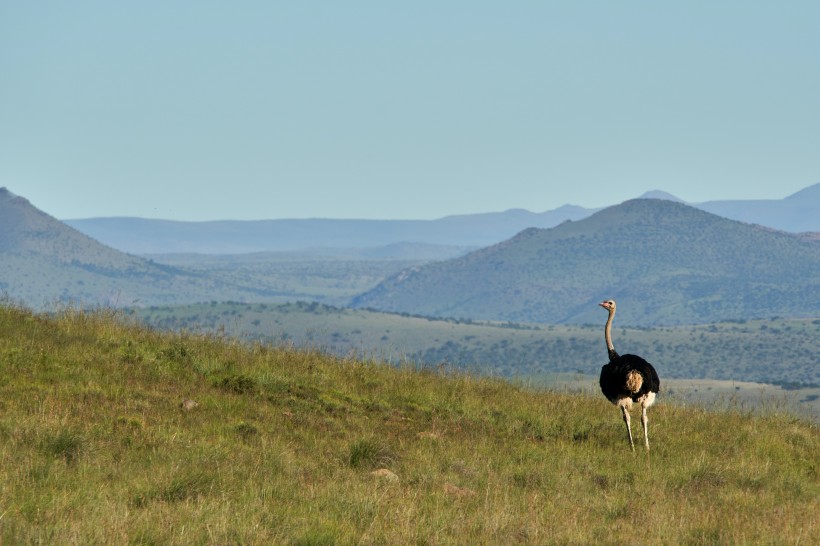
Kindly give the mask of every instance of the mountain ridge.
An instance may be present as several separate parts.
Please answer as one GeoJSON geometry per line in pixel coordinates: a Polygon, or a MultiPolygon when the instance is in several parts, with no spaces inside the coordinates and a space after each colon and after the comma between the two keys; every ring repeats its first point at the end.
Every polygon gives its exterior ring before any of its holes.
{"type": "MultiPolygon", "coordinates": [[[[313,293],[303,279],[312,263],[304,253],[291,265],[278,265],[275,278],[268,257],[247,261],[243,270],[232,273],[225,260],[207,264],[201,260],[183,257],[161,263],[161,256],[143,257],[122,253],[87,236],[34,207],[28,201],[5,190],[0,193],[0,290],[35,307],[68,300],[85,305],[147,305],[219,300],[271,302],[294,301],[316,293],[323,301],[415,314],[524,322],[594,322],[598,317],[589,311],[591,301],[617,296],[629,311],[620,316],[626,324],[645,325],[712,322],[737,318],[781,316],[807,317],[819,308],[818,239],[726,219],[685,204],[655,199],[634,199],[578,220],[567,218],[553,228],[526,228],[503,241],[462,255],[461,247],[427,246],[414,243],[387,245],[375,251],[361,248],[354,254],[341,252],[338,272],[326,258],[311,282],[322,291],[313,293]],[[411,296],[399,293],[427,276],[434,284],[411,290],[411,296]],[[367,271],[350,269],[351,260],[370,260],[367,271]],[[288,271],[300,277],[294,283],[281,275],[288,271]],[[401,263],[409,252],[417,257],[401,263]],[[358,275],[353,283],[344,276],[358,275]],[[444,260],[423,265],[433,259],[444,260]]],[[[460,230],[470,230],[469,217],[448,217],[460,230]]],[[[334,253],[330,244],[319,252],[330,258],[334,253]]]]}
{"type": "MultiPolygon", "coordinates": [[[[399,242],[406,242],[468,247],[486,246],[502,241],[529,227],[551,228],[567,220],[580,220],[603,209],[566,204],[554,209],[538,213],[519,208],[496,212],[445,216],[434,220],[286,219],[258,220],[218,220],[194,222],[126,217],[97,218],[65,220],[67,224],[109,246],[134,254],[152,254],[190,252],[210,254],[230,254],[271,251],[290,251],[322,246],[351,247],[383,246],[399,242]]],[[[762,225],[788,232],[820,232],[820,182],[779,200],[710,201],[701,203],[688,203],[662,190],[652,190],[640,196],[646,198],[661,198],[684,203],[730,219],[762,225]]]]}
{"type": "Polygon", "coordinates": [[[395,275],[352,301],[351,306],[392,312],[522,322],[563,323],[595,323],[595,303],[610,297],[618,300],[624,310],[618,317],[626,325],[647,325],[693,323],[775,315],[812,316],[820,306],[820,246],[791,234],[726,219],[686,205],[664,200],[636,199],[608,208],[578,222],[565,222],[551,229],[530,228],[505,241],[450,260],[424,265],[395,275]]]}

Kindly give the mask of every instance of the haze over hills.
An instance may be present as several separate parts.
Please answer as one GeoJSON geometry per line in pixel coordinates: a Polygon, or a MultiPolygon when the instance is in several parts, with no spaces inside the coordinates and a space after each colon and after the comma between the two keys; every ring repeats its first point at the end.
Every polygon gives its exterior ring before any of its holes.
{"type": "MultiPolygon", "coordinates": [[[[527,228],[551,228],[567,220],[580,220],[600,210],[570,205],[565,205],[556,209],[539,213],[518,209],[480,214],[450,216],[435,220],[372,220],[284,219],[280,220],[185,222],[136,218],[98,218],[65,220],[67,224],[105,244],[126,252],[139,254],[185,253],[228,254],[273,251],[291,251],[318,248],[376,247],[406,242],[473,248],[491,245],[502,241],[527,228]]],[[[820,184],[816,184],[783,199],[777,200],[715,201],[690,205],[728,218],[790,232],[820,231],[820,184]]],[[[678,197],[656,190],[645,193],[641,198],[656,198],[682,202],[678,197]]]]}
{"type": "Polygon", "coordinates": [[[704,202],[693,205],[703,210],[728,218],[762,225],[794,233],[805,232],[820,232],[820,182],[803,189],[781,200],[729,200],[704,202]]]}
{"type": "Polygon", "coordinates": [[[354,307],[434,316],[550,323],[597,323],[601,317],[595,304],[608,297],[619,301],[618,322],[624,325],[644,325],[700,323],[734,319],[779,316],[815,317],[820,304],[820,245],[795,235],[730,220],[668,200],[638,199],[608,208],[578,222],[566,222],[552,229],[528,229],[508,240],[452,260],[429,264],[399,273],[352,301],[354,307]]]}
{"type": "MultiPolygon", "coordinates": [[[[605,297],[616,297],[623,306],[618,321],[634,325],[693,323],[771,316],[801,317],[816,316],[820,291],[820,245],[815,239],[728,220],[670,200],[636,200],[603,210],[578,222],[567,221],[551,229],[528,228],[504,242],[463,255],[463,248],[413,243],[350,251],[325,246],[321,259],[311,252],[244,254],[240,256],[164,255],[149,259],[126,254],[101,244],[32,206],[29,202],[4,190],[0,193],[0,291],[35,308],[59,301],[113,305],[168,305],[210,301],[264,302],[317,301],[339,306],[352,302],[355,306],[426,315],[523,322],[598,322],[594,303],[605,297]]],[[[448,222],[469,222],[467,217],[450,217],[448,222]]]]}
{"type": "Polygon", "coordinates": [[[29,201],[0,187],[0,292],[33,308],[42,308],[61,302],[72,302],[84,305],[124,305],[162,303],[187,303],[210,300],[216,292],[226,299],[260,301],[275,301],[276,291],[262,290],[252,283],[242,284],[188,269],[158,264],[146,259],[126,254],[98,242],[32,206],[29,201]]]}
{"type": "Polygon", "coordinates": [[[67,224],[110,246],[132,253],[152,254],[188,252],[208,254],[233,254],[272,251],[299,251],[310,249],[379,247],[401,243],[418,243],[473,248],[496,242],[531,226],[552,226],[568,219],[579,219],[589,214],[586,208],[566,206],[559,209],[538,214],[523,210],[512,210],[504,212],[446,217],[438,220],[340,220],[328,219],[286,219],[280,220],[184,222],[135,218],[101,218],[66,220],[67,224]]]}

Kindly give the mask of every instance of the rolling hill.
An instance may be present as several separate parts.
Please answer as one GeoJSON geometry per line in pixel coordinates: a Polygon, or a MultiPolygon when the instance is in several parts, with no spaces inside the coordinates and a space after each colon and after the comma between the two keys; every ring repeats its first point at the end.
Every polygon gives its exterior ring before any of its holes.
{"type": "Polygon", "coordinates": [[[628,450],[619,413],[603,396],[520,388],[497,379],[408,367],[396,368],[354,357],[334,358],[314,351],[241,344],[208,336],[168,334],[120,323],[108,310],[39,315],[0,304],[0,355],[7,373],[0,377],[0,479],[3,503],[0,537],[1,544],[346,544],[803,544],[818,534],[817,509],[820,481],[817,470],[818,427],[776,406],[755,413],[739,402],[719,413],[676,402],[667,390],[649,412],[651,452],[628,450]]]}
{"type": "Polygon", "coordinates": [[[82,305],[124,305],[162,303],[185,303],[210,300],[217,293],[225,299],[260,301],[275,299],[277,291],[267,288],[261,289],[251,282],[231,281],[222,277],[206,275],[199,271],[161,264],[115,250],[96,241],[34,207],[25,199],[0,187],[0,293],[34,308],[44,308],[60,302],[70,302],[82,305]]]}
{"type": "Polygon", "coordinates": [[[143,259],[128,255],[100,244],[32,206],[28,201],[2,188],[0,196],[0,289],[15,298],[37,306],[60,300],[73,299],[98,303],[109,302],[122,296],[130,301],[139,296],[131,292],[134,283],[121,283],[121,277],[127,277],[153,283],[161,283],[176,276],[179,272],[151,264],[143,259]]]}
{"type": "MultiPolygon", "coordinates": [[[[66,220],[67,224],[105,244],[123,251],[138,254],[190,253],[221,254],[300,250],[318,248],[345,248],[376,247],[408,242],[463,247],[481,247],[498,243],[527,228],[551,228],[567,220],[581,220],[602,209],[565,205],[556,209],[538,213],[520,209],[478,214],[457,215],[431,220],[281,219],[277,220],[188,222],[137,218],[94,218],[66,220]]],[[[820,231],[820,184],[815,184],[783,199],[773,200],[713,201],[689,205],[728,218],[790,232],[820,231]]],[[[655,198],[683,202],[669,193],[655,190],[645,193],[641,198],[655,198]]]]}
{"type": "Polygon", "coordinates": [[[525,322],[594,322],[599,318],[587,307],[591,299],[611,296],[621,298],[623,324],[703,323],[731,319],[780,315],[794,317],[816,316],[818,306],[818,241],[807,234],[798,236],[730,221],[669,200],[635,200],[600,212],[579,222],[566,222],[550,230],[527,229],[505,242],[464,255],[464,247],[417,243],[353,249],[328,246],[309,252],[206,256],[193,254],[136,256],[125,254],[98,242],[32,206],[29,202],[4,189],[0,190],[0,291],[35,308],[66,301],[89,305],[172,305],[206,301],[281,302],[307,299],[339,306],[353,301],[355,306],[416,314],[525,322]],[[428,265],[431,259],[454,259],[428,265]],[[649,310],[642,302],[657,304],[649,310]]]}
{"type": "Polygon", "coordinates": [[[566,222],[552,229],[528,229],[508,240],[454,259],[409,269],[391,277],[352,301],[353,307],[436,316],[549,323],[595,323],[601,319],[594,304],[607,297],[618,300],[621,311],[616,320],[622,325],[643,325],[701,323],[779,315],[797,317],[816,317],[820,304],[820,244],[788,233],[728,220],[683,204],[665,200],[638,199],[605,209],[579,222],[566,222]]]}

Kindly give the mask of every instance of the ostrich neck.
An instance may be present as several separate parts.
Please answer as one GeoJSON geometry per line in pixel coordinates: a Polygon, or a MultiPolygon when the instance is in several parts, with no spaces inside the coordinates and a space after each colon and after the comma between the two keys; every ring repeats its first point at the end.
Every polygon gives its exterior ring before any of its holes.
{"type": "Polygon", "coordinates": [[[616,358],[617,356],[611,338],[611,327],[615,313],[613,309],[609,314],[605,327],[605,338],[607,349],[611,360],[614,354],[616,358]]]}

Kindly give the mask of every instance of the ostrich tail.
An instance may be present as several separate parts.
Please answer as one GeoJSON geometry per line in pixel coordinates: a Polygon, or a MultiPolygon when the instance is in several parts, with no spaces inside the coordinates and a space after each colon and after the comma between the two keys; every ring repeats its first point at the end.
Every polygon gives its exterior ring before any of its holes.
{"type": "Polygon", "coordinates": [[[643,382],[643,377],[639,372],[635,370],[631,370],[627,375],[626,380],[626,387],[630,392],[635,393],[639,392],[642,386],[643,382]]]}

